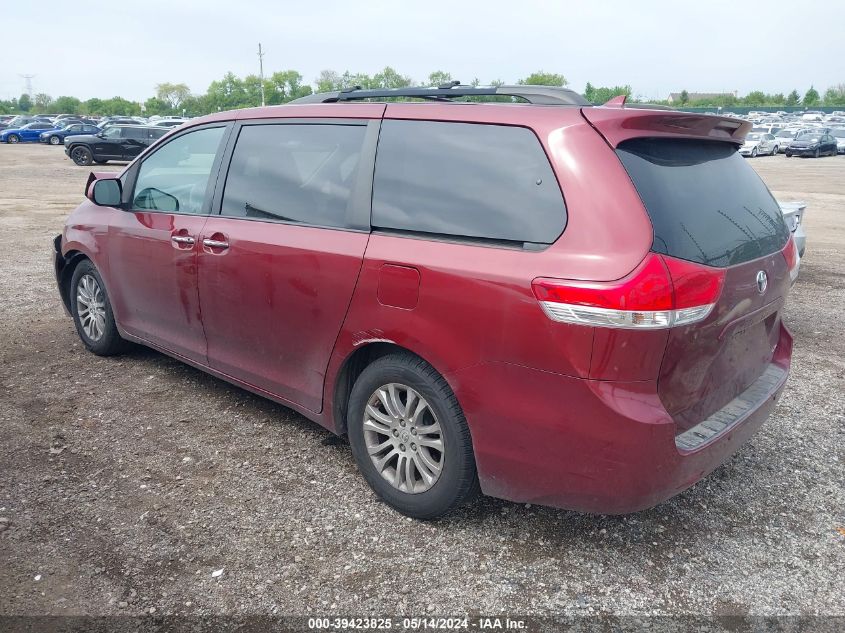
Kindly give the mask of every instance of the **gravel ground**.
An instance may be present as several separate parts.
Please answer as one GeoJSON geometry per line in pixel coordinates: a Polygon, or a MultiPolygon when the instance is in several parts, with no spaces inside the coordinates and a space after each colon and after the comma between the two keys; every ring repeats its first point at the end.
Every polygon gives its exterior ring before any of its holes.
{"type": "Polygon", "coordinates": [[[807,200],[808,251],[786,313],[795,337],[794,369],[785,395],[765,427],[725,465],[687,492],[652,510],[625,517],[600,517],[481,498],[453,517],[434,523],[420,523],[401,517],[377,501],[358,475],[348,446],[298,415],[149,350],[139,349],[119,359],[101,359],[84,351],[60,305],[51,272],[50,241],[81,196],[88,170],[70,164],[59,147],[0,145],[0,324],[0,614],[324,614],[463,614],[469,612],[535,614],[845,614],[845,467],[845,343],[842,336],[845,296],[845,157],[815,159],[757,158],[752,162],[779,198],[807,200]]]}

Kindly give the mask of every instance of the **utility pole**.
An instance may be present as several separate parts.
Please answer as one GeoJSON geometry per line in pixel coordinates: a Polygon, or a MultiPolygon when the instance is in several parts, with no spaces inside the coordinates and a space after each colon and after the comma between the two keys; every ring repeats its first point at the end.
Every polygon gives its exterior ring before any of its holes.
{"type": "Polygon", "coordinates": [[[260,68],[261,96],[261,105],[265,107],[265,89],[264,85],[263,62],[263,54],[261,43],[258,43],[258,53],[260,68]]]}
{"type": "Polygon", "coordinates": [[[20,74],[19,76],[25,80],[25,84],[26,88],[25,92],[31,99],[33,90],[32,85],[32,79],[37,75],[29,74],[20,74]]]}

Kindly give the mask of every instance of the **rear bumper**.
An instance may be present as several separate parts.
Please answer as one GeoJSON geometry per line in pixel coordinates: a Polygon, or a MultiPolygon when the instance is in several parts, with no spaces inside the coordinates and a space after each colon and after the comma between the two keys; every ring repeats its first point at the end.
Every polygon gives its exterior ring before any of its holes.
{"type": "Polygon", "coordinates": [[[624,514],[647,509],[687,489],[725,461],[754,434],[770,414],[787,380],[793,339],[783,326],[773,362],[782,376],[756,401],[752,403],[729,425],[689,451],[676,444],[676,426],[658,398],[656,381],[614,382],[578,379],[504,363],[490,363],[465,369],[447,377],[463,407],[471,429],[482,491],[486,494],[518,502],[528,502],[599,514],[624,514]]]}

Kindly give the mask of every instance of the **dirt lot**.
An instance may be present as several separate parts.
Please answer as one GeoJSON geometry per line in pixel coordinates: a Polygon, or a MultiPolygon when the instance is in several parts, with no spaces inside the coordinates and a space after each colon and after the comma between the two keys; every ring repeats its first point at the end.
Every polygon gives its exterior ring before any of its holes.
{"type": "Polygon", "coordinates": [[[0,324],[0,613],[91,614],[189,613],[296,614],[556,613],[845,614],[845,336],[845,157],[815,159],[757,158],[752,163],[779,198],[807,200],[809,247],[786,314],[795,336],[794,370],[783,400],[759,434],[705,481],[661,507],[632,516],[607,518],[481,499],[448,520],[424,524],[403,518],[377,501],[357,473],[348,447],[302,417],[149,350],[139,349],[119,359],[101,359],[84,351],[57,297],[51,272],[50,241],[80,198],[88,170],[70,164],[59,147],[0,145],[0,324]]]}

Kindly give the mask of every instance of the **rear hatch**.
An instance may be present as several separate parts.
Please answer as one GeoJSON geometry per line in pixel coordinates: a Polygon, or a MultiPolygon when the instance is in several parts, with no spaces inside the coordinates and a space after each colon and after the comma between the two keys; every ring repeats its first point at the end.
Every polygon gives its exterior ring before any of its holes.
{"type": "MultiPolygon", "coordinates": [[[[676,112],[631,113],[634,122],[625,124],[625,112],[618,109],[616,117],[600,112],[594,125],[614,148],[638,192],[654,228],[653,252],[688,263],[722,281],[721,291],[706,319],[671,328],[659,373],[658,390],[662,402],[682,432],[706,419],[751,386],[769,367],[780,337],[782,307],[790,286],[794,246],[778,205],[758,175],[737,152],[742,135],[741,123],[715,117],[686,116],[676,112]]],[[[591,111],[584,109],[585,118],[591,119],[591,111]]]]}

